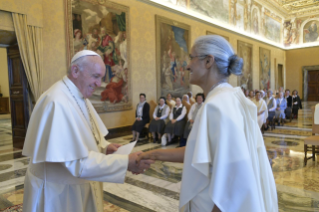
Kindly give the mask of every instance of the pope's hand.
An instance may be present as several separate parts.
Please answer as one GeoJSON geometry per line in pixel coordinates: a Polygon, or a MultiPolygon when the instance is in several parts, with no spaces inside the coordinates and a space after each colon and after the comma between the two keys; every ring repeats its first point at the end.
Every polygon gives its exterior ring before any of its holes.
{"type": "Polygon", "coordinates": [[[109,144],[106,150],[106,154],[111,154],[118,150],[119,147],[123,145],[120,144],[112,143],[113,144],[109,144]]]}
{"type": "Polygon", "coordinates": [[[130,171],[134,174],[138,174],[143,173],[150,167],[150,165],[154,163],[154,161],[152,160],[143,160],[138,163],[136,163],[138,156],[143,153],[141,152],[134,152],[136,153],[132,153],[129,155],[129,159],[128,170],[130,171]]]}

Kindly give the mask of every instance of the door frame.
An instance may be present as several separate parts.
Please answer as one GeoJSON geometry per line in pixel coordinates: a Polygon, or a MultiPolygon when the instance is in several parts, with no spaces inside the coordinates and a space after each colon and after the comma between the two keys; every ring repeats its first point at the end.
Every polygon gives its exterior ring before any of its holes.
{"type": "Polygon", "coordinates": [[[319,70],[319,65],[315,65],[317,66],[304,66],[302,67],[303,83],[303,101],[308,101],[308,72],[310,71],[314,71],[319,70]]]}

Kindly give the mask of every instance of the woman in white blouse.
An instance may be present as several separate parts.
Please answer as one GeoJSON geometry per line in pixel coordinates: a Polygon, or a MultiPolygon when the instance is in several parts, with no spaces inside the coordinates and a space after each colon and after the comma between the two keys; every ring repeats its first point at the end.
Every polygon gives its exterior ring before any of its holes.
{"type": "Polygon", "coordinates": [[[168,139],[169,144],[175,136],[182,136],[184,131],[185,121],[185,119],[187,111],[186,107],[181,103],[181,98],[179,97],[176,98],[176,103],[175,107],[171,110],[171,112],[169,116],[169,120],[170,120],[167,124],[165,130],[166,135],[167,133],[168,139]]]}
{"type": "Polygon", "coordinates": [[[163,135],[166,123],[167,123],[170,110],[169,106],[165,104],[166,100],[165,101],[165,97],[160,97],[158,105],[155,109],[153,113],[153,118],[150,124],[149,128],[149,132],[153,133],[152,134],[153,140],[154,143],[159,141],[160,140],[162,135],[163,135]],[[157,132],[157,136],[156,138],[156,134],[157,132]]]}
{"type": "Polygon", "coordinates": [[[191,130],[197,114],[199,110],[203,104],[204,100],[205,100],[204,95],[203,93],[198,93],[196,96],[196,103],[192,105],[188,114],[188,121],[185,127],[184,134],[184,138],[187,139],[189,134],[191,130]]]}

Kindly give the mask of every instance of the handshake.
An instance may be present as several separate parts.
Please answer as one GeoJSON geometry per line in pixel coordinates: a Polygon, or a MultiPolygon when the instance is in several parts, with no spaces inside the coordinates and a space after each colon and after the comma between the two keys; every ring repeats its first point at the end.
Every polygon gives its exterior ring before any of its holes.
{"type": "Polygon", "coordinates": [[[149,166],[155,162],[154,160],[146,159],[139,160],[140,156],[144,153],[140,151],[139,152],[131,153],[129,156],[128,172],[129,171],[130,171],[134,174],[139,174],[143,173],[149,168],[151,167],[149,166]]]}

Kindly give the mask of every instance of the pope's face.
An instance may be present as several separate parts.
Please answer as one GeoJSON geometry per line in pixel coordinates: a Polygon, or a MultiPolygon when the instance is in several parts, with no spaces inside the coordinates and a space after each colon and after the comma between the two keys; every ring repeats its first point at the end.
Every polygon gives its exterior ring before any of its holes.
{"type": "Polygon", "coordinates": [[[84,98],[88,98],[92,96],[96,88],[101,86],[101,80],[103,76],[104,76],[106,71],[105,66],[101,58],[97,56],[88,56],[87,61],[82,65],[81,70],[77,73],[76,80],[77,81],[76,85],[82,94],[84,98]]]}

